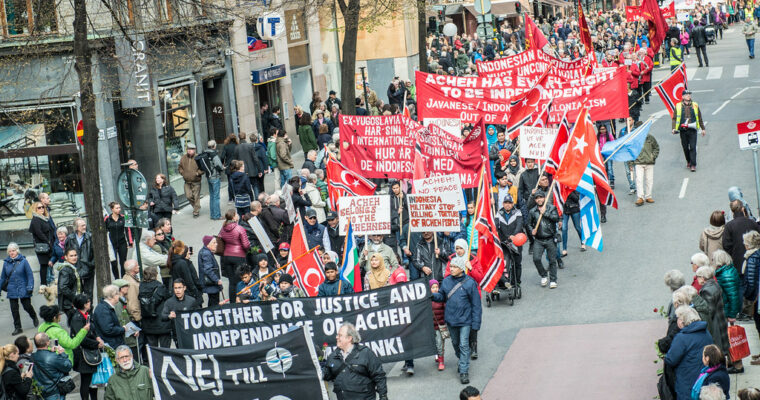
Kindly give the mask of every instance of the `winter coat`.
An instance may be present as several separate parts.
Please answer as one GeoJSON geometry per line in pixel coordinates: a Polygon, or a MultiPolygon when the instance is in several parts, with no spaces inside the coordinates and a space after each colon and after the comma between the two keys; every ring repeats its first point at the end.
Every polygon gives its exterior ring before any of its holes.
{"type": "Polygon", "coordinates": [[[176,192],[172,186],[166,183],[160,188],[153,186],[150,188],[146,202],[149,204],[154,203],[151,207],[154,213],[160,212],[167,213],[171,212],[174,210],[179,210],[179,203],[176,192]]]}
{"type": "Polygon", "coordinates": [[[564,204],[563,208],[563,212],[569,215],[573,214],[580,213],[579,194],[577,191],[572,191],[568,196],[564,204]]]}
{"type": "Polygon", "coordinates": [[[154,250],[148,246],[144,243],[139,244],[140,247],[141,259],[143,263],[143,268],[146,268],[150,266],[156,267],[156,268],[164,271],[168,256],[164,254],[158,252],[154,250]]]}
{"type": "Polygon", "coordinates": [[[729,342],[727,332],[728,323],[724,313],[723,296],[720,286],[714,279],[709,279],[704,284],[699,292],[700,296],[705,300],[709,308],[708,319],[706,320],[708,324],[708,329],[715,343],[725,354],[729,354],[729,342]]]}
{"type": "Polygon", "coordinates": [[[91,318],[92,325],[95,329],[96,333],[103,341],[114,349],[121,345],[125,344],[125,329],[120,323],[116,309],[120,305],[113,306],[103,299],[96,307],[91,318]]]}
{"type": "Polygon", "coordinates": [[[2,371],[2,391],[5,395],[4,399],[11,400],[25,400],[27,395],[31,389],[33,381],[31,378],[26,378],[22,379],[19,367],[14,362],[7,360],[2,371]]]}
{"type": "MultiPolygon", "coordinates": [[[[542,218],[541,217],[537,206],[532,208],[529,213],[529,228],[531,229],[536,226],[540,217],[540,223],[534,236],[538,239],[543,240],[553,239],[556,233],[556,228],[559,217],[556,209],[553,205],[545,203],[546,208],[542,218]]],[[[548,202],[548,199],[544,200],[548,202]]]]}
{"type": "Polygon", "coordinates": [[[711,259],[713,254],[716,250],[723,250],[723,235],[725,226],[715,227],[711,226],[702,231],[699,240],[699,249],[702,251],[711,259]]]}
{"type": "Polygon", "coordinates": [[[469,326],[475,330],[479,330],[481,326],[482,310],[481,302],[478,285],[473,278],[465,274],[456,277],[450,275],[443,279],[439,292],[431,294],[433,301],[446,303],[445,314],[445,320],[448,326],[458,327],[469,326]],[[452,290],[460,281],[464,284],[452,294],[452,290]]]}
{"type": "Polygon", "coordinates": [[[691,31],[691,38],[693,46],[697,47],[700,46],[705,46],[707,41],[706,36],[705,27],[699,24],[691,31]]]}
{"type": "Polygon", "coordinates": [[[760,282],[760,251],[753,249],[751,254],[749,250],[745,268],[743,271],[742,290],[745,299],[751,302],[757,301],[758,297],[758,282],[760,282]]]}
{"type": "Polygon", "coordinates": [[[281,238],[285,241],[289,240],[291,227],[289,217],[286,211],[278,206],[271,205],[263,208],[260,214],[260,219],[265,231],[273,244],[277,245],[280,242],[281,238]]]}
{"type": "Polygon", "coordinates": [[[316,211],[317,217],[317,223],[322,224],[326,219],[326,215],[325,210],[326,202],[322,200],[321,194],[319,190],[313,183],[307,182],[304,191],[304,195],[310,200],[312,209],[316,211]]]}
{"type": "Polygon", "coordinates": [[[30,223],[29,231],[32,235],[33,241],[35,244],[40,243],[47,243],[51,245],[51,248],[56,238],[56,234],[53,228],[49,222],[49,220],[45,220],[38,215],[34,215],[30,223]]]}
{"type": "Polygon", "coordinates": [[[250,247],[250,243],[245,230],[236,223],[228,223],[221,228],[218,237],[224,241],[224,256],[233,257],[239,257],[244,258],[247,252],[250,247]]]}
{"type": "Polygon", "coordinates": [[[129,289],[126,297],[127,303],[127,309],[130,317],[132,321],[141,321],[141,309],[139,299],[138,297],[139,293],[139,287],[140,283],[137,277],[127,273],[121,278],[128,282],[129,289]]]}
{"type": "Polygon", "coordinates": [[[508,214],[504,208],[501,208],[498,213],[496,220],[497,228],[502,247],[507,248],[516,253],[518,249],[511,241],[509,237],[517,234],[523,232],[523,218],[522,213],[519,209],[513,208],[508,214]]]}
{"type": "Polygon", "coordinates": [[[233,141],[224,145],[222,149],[221,160],[224,166],[228,168],[232,160],[236,159],[234,157],[236,146],[237,148],[237,143],[233,141]]]}
{"type": "MultiPolygon", "coordinates": [[[[346,280],[341,278],[333,281],[325,280],[318,288],[318,293],[317,297],[321,297],[334,296],[338,295],[338,290],[340,285],[340,294],[342,295],[349,294],[353,294],[354,292],[353,286],[346,280]],[[339,282],[343,282],[340,284],[339,286],[339,282]]],[[[355,279],[360,279],[360,277],[355,277],[355,279]]]]}
{"type": "Polygon", "coordinates": [[[131,230],[125,227],[126,219],[122,214],[118,216],[117,220],[114,220],[110,215],[105,218],[105,223],[106,229],[109,235],[110,243],[116,248],[123,245],[124,246],[131,245],[131,230]]]}
{"type": "Polygon", "coordinates": [[[69,234],[66,240],[65,245],[66,250],[71,249],[77,250],[78,258],[76,265],[77,272],[83,281],[94,277],[94,254],[92,244],[92,237],[90,233],[85,231],[81,245],[79,244],[76,233],[69,234]]]}
{"type": "Polygon", "coordinates": [[[691,399],[691,390],[694,383],[698,377],[703,366],[702,357],[703,348],[708,345],[714,343],[707,329],[707,322],[703,321],[695,321],[682,329],[674,338],[670,348],[665,357],[664,361],[666,365],[672,366],[675,370],[675,386],[678,400],[686,400],[691,399]]]}
{"type": "Polygon", "coordinates": [[[80,278],[75,267],[67,262],[58,263],[57,270],[59,271],[58,276],[57,288],[58,290],[58,303],[59,307],[64,313],[68,313],[74,309],[73,302],[76,295],[82,292],[81,283],[80,278]]]}
{"type": "Polygon", "coordinates": [[[387,393],[386,377],[381,361],[370,349],[360,344],[355,344],[346,358],[349,366],[343,367],[344,361],[340,349],[336,348],[328,357],[322,370],[323,380],[328,381],[334,381],[334,392],[339,400],[375,400],[378,394],[383,398],[387,393]]]}
{"type": "MultiPolygon", "coordinates": [[[[297,135],[298,133],[300,143],[304,152],[307,153],[311,150],[318,150],[318,145],[316,139],[319,134],[318,132],[319,126],[319,122],[315,121],[313,126],[303,125],[299,126],[297,130],[297,135]]],[[[326,119],[322,121],[330,127],[332,123],[326,119]]],[[[331,127],[330,132],[332,131],[331,127]]]]}
{"type": "Polygon", "coordinates": [[[643,165],[654,165],[659,154],[659,146],[657,141],[652,134],[647,134],[644,144],[640,153],[638,157],[634,162],[634,164],[643,165]]]}
{"type": "Polygon", "coordinates": [[[313,225],[307,222],[303,225],[308,247],[310,249],[323,244],[325,233],[325,227],[317,222],[313,225]]]}
{"type": "Polygon", "coordinates": [[[705,300],[698,294],[692,298],[692,302],[691,306],[697,311],[700,317],[700,320],[704,321],[708,320],[710,315],[709,313],[710,311],[709,306],[705,300]]]}
{"type": "Polygon", "coordinates": [[[199,280],[202,286],[203,293],[214,294],[221,292],[222,287],[216,284],[221,278],[220,268],[215,256],[205,245],[199,252],[198,257],[198,270],[199,280]],[[214,284],[206,284],[212,282],[214,284]]]}
{"type": "Polygon", "coordinates": [[[178,167],[178,172],[183,178],[186,183],[200,182],[203,175],[203,171],[198,167],[197,163],[194,158],[189,156],[188,154],[184,154],[181,158],[178,167]]]}
{"type": "MultiPolygon", "coordinates": [[[[86,363],[83,358],[83,349],[92,350],[97,350],[99,347],[99,342],[96,340],[97,336],[94,329],[90,329],[86,334],[80,345],[73,349],[73,369],[77,372],[87,374],[93,373],[97,371],[97,366],[93,366],[86,363]]],[[[72,319],[69,324],[72,337],[77,335],[82,329],[86,325],[87,321],[80,311],[76,311],[73,315],[72,319]]]]}
{"type": "Polygon", "coordinates": [[[743,263],[746,250],[743,240],[743,234],[754,230],[760,232],[757,222],[743,215],[734,215],[734,218],[725,224],[722,242],[723,247],[731,256],[733,261],[734,267],[740,270],[743,263]]]}
{"type": "Polygon", "coordinates": [[[414,252],[414,260],[413,267],[419,270],[419,276],[424,276],[429,279],[435,279],[441,282],[444,277],[445,265],[448,261],[448,256],[451,250],[445,247],[445,241],[439,241],[439,255],[435,257],[435,244],[433,241],[427,242],[423,239],[418,242],[414,252]],[[423,266],[432,269],[432,274],[426,276],[422,271],[423,266]]]}
{"type": "Polygon", "coordinates": [[[48,335],[52,343],[53,339],[57,339],[59,344],[64,350],[70,362],[73,362],[73,350],[81,344],[89,331],[82,329],[81,328],[73,338],[67,331],[63,329],[59,323],[53,322],[44,322],[38,328],[38,332],[43,332],[48,335]]]}
{"type": "Polygon", "coordinates": [[[525,169],[522,173],[519,180],[518,189],[518,198],[520,199],[515,199],[521,207],[528,199],[531,194],[532,190],[535,188],[538,181],[538,169],[534,168],[532,169],[525,169]]]}
{"type": "Polygon", "coordinates": [[[725,316],[728,318],[736,318],[742,307],[742,297],[740,292],[741,288],[741,278],[733,265],[724,265],[717,268],[715,275],[722,292],[725,316]]]}
{"type": "Polygon", "coordinates": [[[171,329],[170,323],[161,319],[161,313],[165,303],[171,296],[166,288],[160,280],[150,280],[152,281],[142,282],[140,286],[139,297],[144,298],[152,296],[155,304],[156,316],[147,315],[146,313],[142,313],[141,326],[145,334],[160,335],[169,333],[171,329]]]}
{"type": "Polygon", "coordinates": [[[234,171],[230,176],[229,180],[229,184],[232,185],[233,194],[237,196],[248,195],[250,200],[254,200],[253,195],[253,189],[250,182],[249,175],[244,172],[240,171],[234,171]]]}
{"type": "Polygon", "coordinates": [[[437,330],[439,329],[439,325],[446,325],[445,318],[445,313],[446,303],[442,302],[432,302],[433,317],[433,321],[434,329],[437,330]]]}
{"type": "Polygon", "coordinates": [[[256,153],[256,143],[240,143],[235,150],[235,159],[242,161],[244,164],[244,172],[250,177],[257,177],[259,173],[263,173],[264,169],[256,153]]]}
{"type": "Polygon", "coordinates": [[[59,393],[56,385],[56,381],[65,375],[67,375],[72,368],[71,360],[65,354],[59,354],[46,349],[40,349],[33,353],[32,357],[34,364],[34,379],[40,387],[44,399],[59,393]]]}
{"type": "MultiPolygon", "coordinates": [[[[161,312],[161,319],[164,321],[172,321],[169,317],[170,312],[173,311],[177,313],[180,311],[186,311],[198,309],[196,299],[190,296],[185,295],[182,300],[178,300],[176,296],[171,296],[164,304],[164,306],[161,312]]],[[[172,329],[173,327],[173,323],[171,323],[172,329]]]]}
{"type": "Polygon", "coordinates": [[[149,368],[138,363],[134,363],[133,369],[125,371],[121,367],[117,367],[116,373],[109,378],[105,394],[105,400],[120,400],[124,399],[137,400],[152,400],[154,396],[151,373],[149,368]]]}
{"type": "Polygon", "coordinates": [[[34,289],[34,277],[30,265],[26,259],[22,254],[18,253],[15,259],[9,256],[5,258],[0,279],[0,288],[8,281],[7,292],[7,299],[13,299],[26,298],[31,297],[34,289]]]}
{"type": "Polygon", "coordinates": [[[724,392],[726,399],[730,399],[730,378],[726,366],[722,365],[719,365],[718,368],[706,376],[703,382],[702,387],[707,386],[711,384],[718,384],[724,392]]]}
{"type": "Polygon", "coordinates": [[[183,279],[187,289],[185,294],[191,296],[199,301],[202,301],[203,295],[203,289],[199,281],[198,274],[195,268],[190,260],[178,254],[171,254],[171,277],[173,281],[179,278],[183,279]]]}
{"type": "Polygon", "coordinates": [[[293,192],[291,197],[295,210],[300,213],[301,217],[305,217],[306,208],[312,206],[310,199],[304,195],[301,194],[298,187],[293,188],[293,192]]]}
{"type": "Polygon", "coordinates": [[[292,147],[292,143],[286,142],[286,137],[277,137],[275,142],[277,158],[277,166],[279,170],[283,170],[294,169],[294,164],[290,152],[292,147]]]}

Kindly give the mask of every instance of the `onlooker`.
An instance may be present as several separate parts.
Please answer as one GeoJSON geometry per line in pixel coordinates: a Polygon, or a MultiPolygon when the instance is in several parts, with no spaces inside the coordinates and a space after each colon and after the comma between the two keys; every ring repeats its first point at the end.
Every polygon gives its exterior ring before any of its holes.
{"type": "Polygon", "coordinates": [[[75,249],[77,252],[77,260],[75,266],[80,278],[83,291],[92,297],[94,286],[95,275],[94,260],[94,253],[92,243],[92,237],[90,232],[87,232],[87,226],[86,221],[82,218],[76,218],[74,221],[74,233],[69,235],[65,243],[66,249],[75,249]]]}
{"type": "Polygon", "coordinates": [[[47,277],[45,281],[41,282],[41,284],[48,285],[54,282],[54,272],[55,264],[64,261],[65,241],[68,235],[68,230],[65,226],[60,226],[56,232],[57,239],[55,242],[54,240],[52,257],[50,261],[50,266],[47,270],[47,277]]]}
{"type": "Polygon", "coordinates": [[[701,321],[697,311],[687,305],[683,305],[676,310],[677,322],[680,332],[676,334],[664,360],[665,365],[673,367],[675,371],[675,389],[678,399],[690,399],[692,387],[698,376],[702,367],[702,349],[713,342],[707,329],[706,321],[701,321]]]}
{"type": "MultiPolygon", "coordinates": [[[[717,385],[720,391],[719,393],[724,395],[724,399],[730,395],[730,378],[726,368],[724,353],[715,345],[708,345],[704,347],[702,355],[702,361],[704,365],[694,387],[696,388],[697,384],[701,382],[700,392],[704,394],[706,389],[709,391],[708,387],[717,385]]],[[[702,399],[702,394],[699,399],[702,399]]]]}
{"type": "Polygon", "coordinates": [[[471,386],[466,386],[460,393],[460,400],[481,400],[481,398],[480,393],[478,389],[471,386]]]}
{"type": "Polygon", "coordinates": [[[121,205],[117,202],[112,202],[108,205],[112,213],[105,218],[105,224],[109,240],[113,250],[114,259],[111,263],[111,269],[115,280],[124,274],[124,264],[126,260],[128,248],[132,246],[131,229],[126,227],[126,219],[122,213],[121,205]]]}
{"type": "MultiPolygon", "coordinates": [[[[98,360],[100,353],[100,349],[104,347],[104,343],[102,339],[96,336],[94,330],[89,330],[82,341],[80,345],[73,349],[73,370],[80,373],[80,395],[82,400],[97,400],[98,387],[92,387],[90,383],[93,375],[97,370],[97,365],[92,365],[91,363],[98,360]]],[[[79,294],[75,297],[74,304],[76,311],[70,323],[71,331],[72,335],[75,335],[83,329],[89,322],[91,307],[91,299],[85,294],[79,294]]]]}
{"type": "MultiPolygon", "coordinates": [[[[73,362],[73,350],[81,344],[90,329],[90,324],[86,323],[73,337],[65,330],[60,326],[61,312],[57,305],[49,306],[43,305],[40,309],[40,315],[45,322],[38,327],[38,332],[45,333],[49,339],[54,339],[58,341],[58,345],[62,347],[68,357],[70,362],[73,362]]],[[[41,348],[37,345],[38,352],[41,348]]]]}
{"type": "Polygon", "coordinates": [[[46,282],[48,268],[53,266],[52,254],[53,252],[52,248],[54,243],[56,229],[49,214],[47,207],[40,201],[31,204],[32,214],[32,219],[29,227],[29,231],[32,235],[34,246],[34,250],[38,260],[40,268],[40,281],[42,285],[46,282]]]}
{"type": "Polygon", "coordinates": [[[207,175],[209,190],[209,202],[210,218],[213,220],[221,220],[220,201],[221,175],[224,170],[224,166],[216,150],[217,144],[215,140],[209,140],[207,144],[207,158],[211,164],[207,166],[209,170],[207,175]]]}
{"type": "Polygon", "coordinates": [[[14,343],[19,350],[20,355],[17,364],[18,365],[23,368],[27,364],[32,362],[32,354],[34,350],[34,345],[31,339],[26,336],[22,335],[17,337],[14,342],[14,343]]]}
{"type": "Polygon", "coordinates": [[[286,136],[286,132],[280,128],[276,133],[276,141],[275,141],[277,160],[277,166],[280,173],[280,187],[285,185],[291,177],[293,172],[294,164],[290,153],[292,148],[292,140],[286,136]]]}
{"type": "MultiPolygon", "coordinates": [[[[240,171],[244,171],[249,182],[246,186],[249,191],[250,189],[250,197],[249,201],[255,199],[259,192],[259,186],[257,180],[263,177],[265,167],[261,162],[257,154],[257,144],[254,140],[254,137],[251,138],[251,142],[244,142],[245,134],[240,133],[241,141],[235,151],[235,159],[240,161],[244,164],[244,169],[237,168],[240,171]]],[[[235,195],[239,195],[244,194],[244,192],[235,191],[235,195]]]]}
{"type": "Polygon", "coordinates": [[[32,387],[34,371],[30,367],[26,372],[22,373],[17,363],[19,359],[19,350],[14,344],[8,344],[0,348],[0,368],[2,379],[2,390],[7,400],[22,400],[26,399],[32,387]]]}
{"type": "Polygon", "coordinates": [[[83,292],[80,278],[77,270],[74,265],[77,263],[78,255],[76,249],[65,249],[64,262],[58,263],[57,267],[58,273],[57,292],[58,290],[58,306],[67,316],[69,322],[74,312],[73,302],[76,295],[83,292]]]}
{"type": "MultiPolygon", "coordinates": [[[[185,311],[197,309],[197,300],[189,296],[185,296],[186,288],[186,283],[181,279],[176,279],[173,283],[173,291],[174,295],[164,302],[164,306],[161,312],[161,319],[164,321],[170,321],[170,326],[172,331],[175,329],[172,320],[177,317],[177,311],[185,311]]],[[[176,335],[174,335],[175,341],[176,344],[176,335]]]]}
{"type": "MultiPolygon", "coordinates": [[[[223,164],[225,168],[225,173],[227,176],[227,181],[230,182],[230,176],[232,172],[230,169],[230,164],[234,159],[235,150],[238,144],[238,138],[234,133],[230,133],[225,139],[221,157],[223,164]]],[[[234,198],[234,195],[232,191],[232,187],[228,183],[228,202],[232,202],[234,198]]]]}
{"type": "Polygon", "coordinates": [[[189,142],[187,146],[186,154],[181,157],[178,167],[179,174],[183,177],[184,182],[184,190],[186,198],[193,208],[193,217],[198,217],[200,212],[200,201],[201,181],[203,173],[198,166],[195,160],[196,150],[196,144],[189,142]]]}
{"type": "Polygon", "coordinates": [[[144,400],[152,400],[154,397],[152,376],[148,367],[134,362],[132,350],[128,347],[123,345],[115,349],[116,356],[119,367],[115,374],[110,377],[106,387],[105,400],[121,400],[125,399],[144,400]]]}
{"type": "Polygon", "coordinates": [[[250,179],[245,170],[245,164],[239,160],[233,160],[230,167],[233,172],[230,177],[229,184],[231,187],[232,185],[234,204],[239,215],[243,215],[250,211],[250,205],[254,194],[250,179]]]}
{"type": "Polygon", "coordinates": [[[177,213],[179,209],[179,203],[176,192],[173,187],[169,184],[167,177],[163,174],[157,174],[154,179],[154,185],[150,188],[146,202],[143,206],[144,209],[149,209],[150,213],[155,214],[158,219],[164,218],[171,220],[172,215],[177,213]]]}
{"type": "Polygon", "coordinates": [[[203,290],[199,280],[197,272],[190,259],[191,255],[187,246],[182,241],[178,240],[174,242],[170,251],[170,256],[167,265],[171,273],[172,282],[180,278],[186,283],[188,295],[194,298],[198,302],[197,306],[201,307],[203,299],[203,290]]]}
{"type": "MultiPolygon", "coordinates": [[[[123,279],[118,279],[113,281],[113,283],[119,290],[119,300],[114,308],[119,321],[119,325],[124,326],[126,331],[128,324],[136,322],[131,317],[128,310],[126,300],[131,290],[129,283],[123,279]]],[[[125,345],[131,348],[133,352],[137,354],[139,360],[140,354],[139,349],[140,345],[138,342],[140,334],[138,330],[137,332],[129,332],[130,334],[125,333],[125,345]]],[[[147,359],[147,352],[146,355],[146,361],[147,359]]]]}
{"type": "Polygon", "coordinates": [[[322,369],[322,373],[324,381],[334,381],[334,391],[339,399],[374,399],[378,394],[380,400],[388,400],[387,391],[386,375],[379,359],[369,348],[361,344],[361,337],[352,324],[344,323],[339,329],[336,336],[337,342],[337,348],[328,356],[322,369]],[[345,367],[350,365],[350,369],[345,367]]]}
{"type": "Polygon", "coordinates": [[[39,323],[37,316],[31,304],[31,297],[33,293],[34,285],[34,278],[33,273],[29,264],[25,257],[19,253],[19,246],[14,242],[9,242],[7,249],[8,256],[4,261],[2,272],[0,276],[0,288],[5,291],[10,304],[14,327],[13,336],[17,335],[23,332],[19,313],[19,299],[25,311],[26,311],[32,319],[34,327],[37,327],[39,323]]]}
{"type": "Polygon", "coordinates": [[[136,260],[128,260],[125,266],[126,272],[122,279],[126,281],[129,285],[129,291],[126,297],[126,304],[127,310],[132,321],[139,322],[141,318],[140,302],[138,297],[140,284],[139,277],[139,265],[136,260]]]}
{"type": "Polygon", "coordinates": [[[237,224],[239,217],[235,210],[231,209],[225,213],[225,222],[217,237],[224,242],[224,251],[221,260],[222,275],[229,279],[228,293],[230,302],[234,302],[235,296],[235,289],[239,280],[236,273],[237,267],[246,263],[246,254],[251,245],[244,229],[237,224]]]}
{"type": "Polygon", "coordinates": [[[220,268],[215,256],[217,249],[217,238],[207,235],[202,238],[203,247],[198,254],[199,280],[202,286],[203,293],[208,294],[208,301],[207,306],[210,307],[219,304],[220,294],[223,288],[221,278],[221,273],[220,268]]]}
{"type": "Polygon", "coordinates": [[[124,335],[126,331],[125,327],[121,325],[116,310],[117,305],[119,302],[120,292],[118,287],[114,285],[109,285],[103,288],[103,300],[98,304],[93,313],[92,320],[97,335],[107,344],[113,349],[125,343],[124,335]]]}
{"type": "Polygon", "coordinates": [[[139,296],[141,307],[142,327],[142,332],[148,345],[169,348],[171,345],[171,329],[170,322],[164,320],[160,317],[165,303],[170,297],[170,294],[163,283],[157,280],[158,276],[158,269],[154,266],[148,266],[143,271],[143,281],[140,285],[139,290],[139,296]]]}
{"type": "MultiPolygon", "coordinates": [[[[146,230],[140,240],[140,245],[141,260],[143,263],[143,269],[150,267],[154,267],[158,270],[160,268],[164,271],[168,259],[167,255],[155,250],[153,247],[157,245],[156,236],[153,231],[146,230]]],[[[169,281],[168,268],[165,286],[169,287],[169,281]]],[[[165,235],[161,232],[162,237],[165,235]]]]}
{"type": "Polygon", "coordinates": [[[744,235],[750,231],[760,232],[757,222],[747,216],[748,214],[744,205],[740,199],[732,200],[730,205],[733,216],[733,219],[725,224],[722,240],[722,246],[732,257],[734,266],[740,274],[747,249],[745,246],[748,244],[744,235]]]}
{"type": "Polygon", "coordinates": [[[720,210],[712,211],[710,218],[710,226],[704,230],[702,232],[699,239],[699,247],[711,260],[715,251],[719,250],[723,250],[723,237],[725,225],[726,224],[725,219],[724,212],[720,210]]]}
{"type": "Polygon", "coordinates": [[[57,382],[62,378],[67,376],[72,367],[71,359],[65,354],[64,349],[60,346],[51,346],[50,338],[45,332],[40,332],[35,335],[34,339],[37,350],[32,357],[34,365],[35,380],[39,386],[44,400],[65,400],[65,396],[61,395],[57,386],[57,382]]]}

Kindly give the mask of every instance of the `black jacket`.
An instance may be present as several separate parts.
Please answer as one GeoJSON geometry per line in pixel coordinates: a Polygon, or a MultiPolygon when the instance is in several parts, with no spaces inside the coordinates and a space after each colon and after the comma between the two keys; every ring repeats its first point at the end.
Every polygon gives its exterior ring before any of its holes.
{"type": "Polygon", "coordinates": [[[80,277],[83,281],[94,277],[94,256],[92,244],[92,238],[91,233],[87,232],[84,233],[81,246],[78,241],[76,232],[69,235],[66,240],[64,246],[65,250],[73,249],[77,250],[78,258],[76,267],[80,277]]]}
{"type": "Polygon", "coordinates": [[[697,26],[692,30],[691,35],[692,44],[696,47],[701,46],[705,46],[707,41],[706,34],[704,26],[697,24],[697,26]]]}
{"type": "Polygon", "coordinates": [[[271,241],[276,245],[280,242],[281,238],[285,241],[288,241],[290,237],[289,233],[291,224],[287,212],[281,208],[276,206],[270,205],[262,209],[260,216],[261,221],[264,228],[271,241]]]}
{"type": "Polygon", "coordinates": [[[250,177],[257,177],[259,173],[263,173],[263,168],[256,152],[256,143],[240,143],[235,150],[235,159],[242,161],[245,166],[245,173],[250,177]]]}
{"type": "Polygon", "coordinates": [[[451,250],[446,248],[446,240],[439,240],[439,254],[437,258],[435,255],[435,248],[434,241],[427,242],[422,238],[417,244],[414,254],[414,261],[413,266],[419,270],[420,276],[425,276],[422,271],[422,267],[429,267],[432,271],[432,277],[426,275],[426,278],[434,278],[440,282],[442,281],[446,265],[448,261],[448,256],[451,252],[451,250]]]}
{"type": "Polygon", "coordinates": [[[154,335],[169,334],[171,330],[170,323],[161,319],[161,313],[164,307],[165,302],[169,299],[170,295],[166,288],[160,280],[154,280],[146,282],[142,282],[139,287],[139,299],[152,297],[155,305],[156,315],[154,318],[143,311],[141,315],[141,327],[144,333],[154,335]]]}
{"type": "MultiPolygon", "coordinates": [[[[74,362],[73,366],[73,370],[85,374],[91,374],[97,371],[97,366],[93,366],[86,363],[83,359],[83,353],[82,349],[93,350],[98,349],[99,344],[96,338],[97,336],[94,329],[90,329],[84,339],[79,346],[73,349],[74,362]]],[[[85,326],[87,322],[81,312],[76,311],[69,323],[71,335],[73,337],[85,326]]]]}
{"type": "Polygon", "coordinates": [[[507,248],[510,246],[516,251],[516,246],[512,245],[509,237],[521,232],[523,232],[523,217],[522,213],[519,209],[513,208],[508,214],[503,207],[498,213],[496,220],[497,228],[502,247],[507,248]]]}
{"type": "MultiPolygon", "coordinates": [[[[235,152],[237,145],[234,141],[224,145],[220,157],[223,164],[226,168],[229,168],[231,161],[235,159],[235,152]]],[[[226,171],[229,173],[229,170],[226,171]]]]}
{"type": "Polygon", "coordinates": [[[328,357],[322,370],[324,381],[334,381],[334,391],[339,400],[375,400],[378,393],[382,399],[387,396],[386,376],[380,360],[370,349],[360,344],[355,344],[352,350],[344,361],[341,355],[341,350],[336,348],[328,357]]]}
{"type": "Polygon", "coordinates": [[[306,207],[311,207],[312,205],[311,201],[308,196],[302,195],[298,192],[299,188],[293,188],[292,201],[295,209],[300,212],[301,218],[305,217],[306,207]]]}
{"type": "MultiPolygon", "coordinates": [[[[559,220],[558,212],[555,207],[550,204],[546,204],[546,209],[537,230],[535,237],[541,240],[553,239],[556,233],[556,224],[559,220]]],[[[530,223],[528,228],[532,231],[539,219],[540,215],[537,205],[531,209],[529,213],[529,219],[530,223]]]]}
{"type": "Polygon", "coordinates": [[[116,221],[110,216],[107,217],[105,221],[105,225],[110,237],[111,244],[115,247],[126,246],[130,244],[130,233],[129,228],[125,228],[125,218],[123,215],[119,215],[118,219],[116,221]]]}
{"type": "Polygon", "coordinates": [[[79,284],[76,273],[73,266],[66,262],[59,264],[60,269],[57,283],[59,308],[65,313],[66,313],[74,309],[73,304],[74,297],[82,291],[78,291],[79,284]]]}
{"type": "Polygon", "coordinates": [[[316,166],[312,160],[306,159],[303,164],[302,167],[302,169],[307,169],[311,172],[309,173],[314,173],[316,169],[316,166]]]}
{"type": "Polygon", "coordinates": [[[343,249],[345,241],[345,236],[341,236],[339,233],[339,223],[334,227],[330,227],[325,221],[325,228],[329,239],[330,245],[331,250],[337,253],[341,261],[343,258],[343,249]]]}
{"type": "Polygon", "coordinates": [[[734,267],[741,273],[744,257],[746,250],[744,246],[743,237],[744,234],[751,231],[760,231],[757,223],[751,219],[743,215],[734,215],[734,219],[725,224],[722,241],[722,246],[732,257],[734,267]]]}
{"type": "Polygon", "coordinates": [[[21,372],[16,364],[10,360],[6,360],[5,366],[2,372],[2,377],[3,391],[5,394],[7,400],[25,400],[27,395],[31,389],[33,379],[29,378],[21,379],[21,372]]]}
{"type": "Polygon", "coordinates": [[[518,189],[518,205],[521,206],[526,203],[533,189],[535,188],[538,181],[538,171],[537,167],[532,169],[525,169],[522,173],[519,180],[518,189]]]}
{"type": "Polygon", "coordinates": [[[243,195],[248,194],[250,199],[253,200],[253,190],[250,181],[249,176],[244,172],[236,171],[231,174],[229,179],[229,183],[233,188],[233,195],[243,195]]]}
{"type": "Polygon", "coordinates": [[[191,261],[178,254],[171,254],[171,275],[172,281],[179,278],[183,279],[187,288],[186,295],[192,296],[195,299],[202,302],[203,296],[202,289],[197,272],[191,261]]]}
{"type": "Polygon", "coordinates": [[[568,196],[564,204],[563,208],[563,212],[569,215],[571,214],[580,213],[579,195],[577,191],[572,191],[568,196]]]}
{"type": "Polygon", "coordinates": [[[176,192],[172,186],[166,183],[160,189],[153,186],[151,186],[146,202],[149,204],[154,203],[151,207],[153,213],[161,212],[166,213],[171,212],[174,210],[179,210],[179,204],[176,192]]]}
{"type": "Polygon", "coordinates": [[[32,235],[34,243],[48,243],[52,248],[55,238],[56,233],[54,232],[53,228],[49,222],[44,220],[40,217],[34,216],[30,222],[29,231],[32,235]]]}

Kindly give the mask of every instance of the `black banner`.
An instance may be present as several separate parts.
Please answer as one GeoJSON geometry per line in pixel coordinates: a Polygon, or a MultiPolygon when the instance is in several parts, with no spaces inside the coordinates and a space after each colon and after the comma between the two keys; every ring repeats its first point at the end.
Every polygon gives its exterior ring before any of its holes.
{"type": "Polygon", "coordinates": [[[259,400],[282,399],[317,399],[328,400],[328,395],[320,380],[319,364],[313,347],[304,329],[295,329],[294,331],[281,334],[273,339],[239,348],[198,350],[173,349],[149,347],[149,356],[156,399],[212,399],[227,400],[254,399],[259,400]]]}
{"type": "Polygon", "coordinates": [[[436,354],[429,285],[419,280],[370,291],[342,296],[287,299],[270,302],[254,302],[246,304],[231,304],[194,311],[180,312],[175,320],[179,348],[199,350],[244,346],[275,338],[287,331],[291,325],[303,326],[311,336],[318,351],[327,343],[327,355],[336,346],[336,332],[344,321],[354,324],[362,337],[362,343],[374,351],[383,362],[388,362],[419,358],[436,354]]]}

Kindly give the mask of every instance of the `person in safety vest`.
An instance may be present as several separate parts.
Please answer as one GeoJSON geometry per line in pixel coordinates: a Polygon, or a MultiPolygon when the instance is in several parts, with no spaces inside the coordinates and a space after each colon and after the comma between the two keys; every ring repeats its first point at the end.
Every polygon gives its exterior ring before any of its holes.
{"type": "Polygon", "coordinates": [[[690,91],[684,90],[682,93],[682,102],[677,103],[675,113],[672,122],[672,134],[680,133],[681,141],[684,153],[687,163],[687,169],[691,169],[692,173],[696,171],[696,165],[697,131],[701,131],[703,137],[706,133],[705,126],[702,118],[702,114],[697,103],[692,101],[690,91]]]}
{"type": "Polygon", "coordinates": [[[671,72],[678,68],[683,61],[683,57],[682,55],[683,51],[681,49],[678,45],[678,39],[673,38],[671,41],[671,46],[669,51],[670,67],[671,72]]]}

